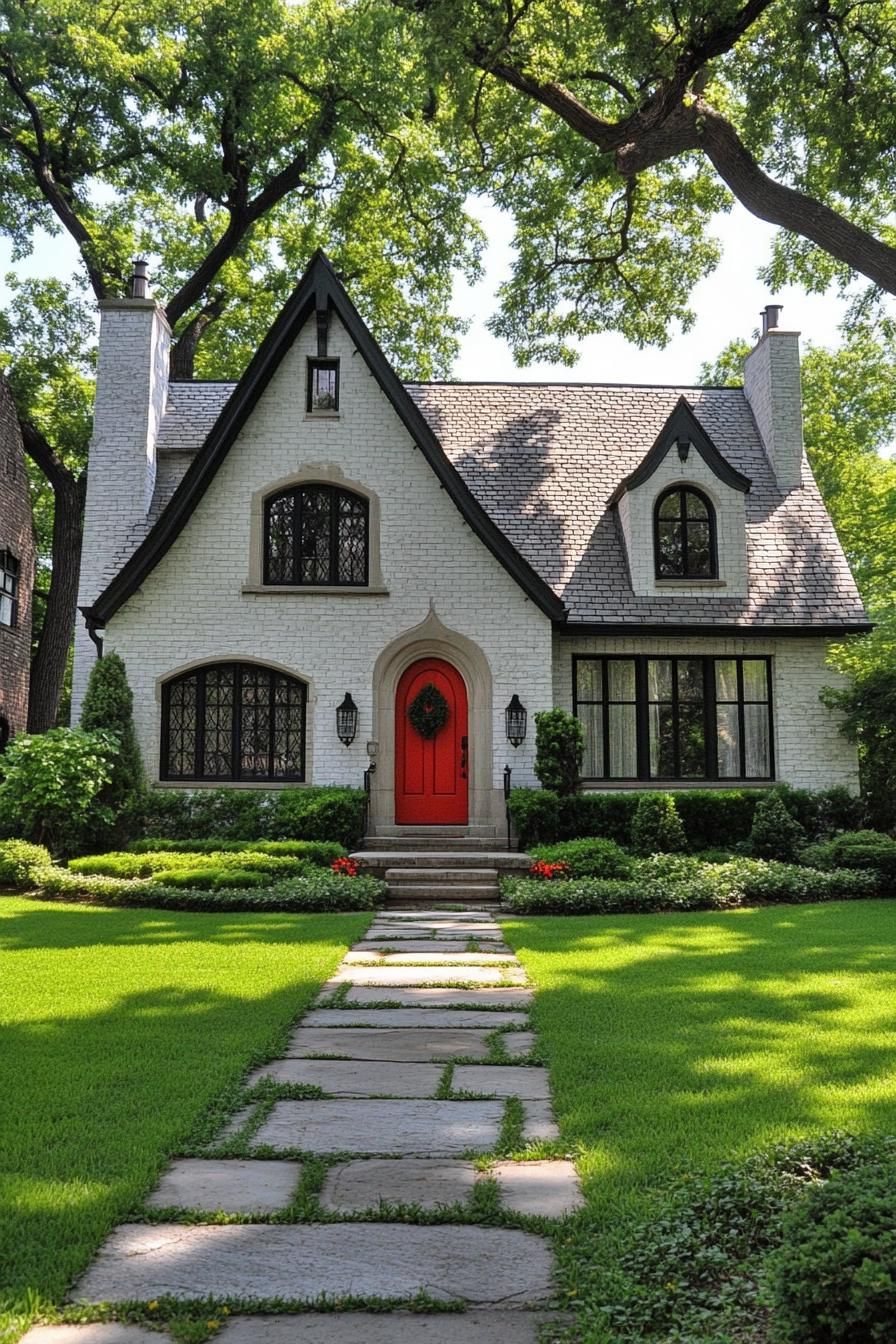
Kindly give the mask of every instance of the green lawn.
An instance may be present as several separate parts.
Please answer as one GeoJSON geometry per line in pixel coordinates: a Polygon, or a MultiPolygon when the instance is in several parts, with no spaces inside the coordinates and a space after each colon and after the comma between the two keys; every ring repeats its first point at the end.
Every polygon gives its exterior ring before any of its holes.
{"type": "Polygon", "coordinates": [[[222,915],[100,909],[2,897],[0,907],[0,1333],[26,1311],[57,1303],[108,1231],[151,1187],[166,1156],[182,1142],[203,1111],[235,1082],[254,1059],[267,1055],[368,923],[369,915],[222,915]]]}
{"type": "Polygon", "coordinates": [[[713,914],[613,917],[537,917],[505,924],[507,935],[538,988],[533,1017],[548,1064],[562,1137],[581,1154],[580,1169],[596,1226],[607,1234],[643,1210],[646,1193],[663,1189],[672,1175],[743,1157],[772,1142],[833,1129],[896,1132],[896,902],[866,901],[801,907],[779,907],[713,914]]]}

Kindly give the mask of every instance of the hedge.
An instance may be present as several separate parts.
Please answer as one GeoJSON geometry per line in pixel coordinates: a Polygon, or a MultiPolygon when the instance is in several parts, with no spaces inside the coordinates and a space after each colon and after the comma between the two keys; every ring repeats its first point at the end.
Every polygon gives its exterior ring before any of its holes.
{"type": "MultiPolygon", "coordinates": [[[[151,877],[164,882],[169,874],[189,872],[197,875],[204,872],[217,873],[248,872],[261,875],[264,880],[271,881],[302,875],[311,867],[306,859],[286,855],[268,854],[248,849],[234,852],[216,851],[201,854],[172,851],[133,853],[116,852],[73,859],[68,864],[71,873],[108,876],[126,879],[151,877]]],[[[253,880],[250,884],[233,881],[229,885],[259,885],[253,880]]]]}
{"type": "Polygon", "coordinates": [[[90,901],[111,906],[209,911],[327,912],[373,909],[384,900],[385,883],[371,877],[345,877],[323,869],[312,869],[301,877],[269,884],[260,889],[225,887],[210,891],[159,884],[151,879],[126,879],[77,873],[55,867],[41,874],[36,886],[36,894],[43,897],[74,901],[90,901]]]}
{"type": "Polygon", "coordinates": [[[290,856],[305,859],[310,863],[328,868],[335,859],[346,856],[347,851],[343,845],[329,841],[289,840],[268,841],[207,839],[203,840],[173,840],[154,837],[135,841],[127,846],[127,853],[136,854],[173,852],[184,854],[241,853],[249,851],[257,854],[290,856]]]}
{"type": "Polygon", "coordinates": [[[501,882],[502,904],[514,913],[603,914],[724,909],[759,904],[816,902],[873,897],[882,894],[878,873],[841,869],[822,871],[797,865],[739,857],[724,864],[710,864],[688,855],[655,855],[638,863],[631,880],[587,878],[545,882],[528,878],[504,878],[501,882]]]}
{"type": "Polygon", "coordinates": [[[363,838],[366,797],[362,789],[317,786],[277,790],[189,790],[155,789],[150,791],[145,802],[142,821],[143,835],[178,841],[219,839],[238,840],[307,840],[336,842],[350,849],[357,848],[363,838]]]}
{"type": "MultiPolygon", "coordinates": [[[[657,794],[660,790],[610,790],[603,792],[582,792],[562,798],[548,790],[514,789],[509,798],[510,814],[522,847],[588,837],[608,838],[625,847],[631,847],[634,815],[642,796],[657,794]]],[[[756,807],[767,789],[693,789],[676,790],[672,795],[691,851],[736,844],[749,839],[756,807]]],[[[778,785],[776,789],[792,816],[799,822],[810,839],[819,839],[861,825],[863,803],[842,787],[815,792],[778,785]]]]}

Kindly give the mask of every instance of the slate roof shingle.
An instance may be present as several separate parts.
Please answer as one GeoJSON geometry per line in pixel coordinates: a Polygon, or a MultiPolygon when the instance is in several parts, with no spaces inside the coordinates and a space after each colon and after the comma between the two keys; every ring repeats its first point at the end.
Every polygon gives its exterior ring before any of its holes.
{"type": "MultiPolygon", "coordinates": [[[[867,621],[856,586],[810,470],[805,466],[801,488],[785,495],[778,488],[742,389],[590,384],[535,384],[409,383],[407,390],[473,494],[515,547],[567,605],[570,623],[673,627],[680,624],[715,626],[848,625],[867,621]],[[630,585],[616,513],[607,503],[619,483],[640,464],[682,394],[724,459],[753,482],[745,502],[750,589],[746,597],[714,595],[636,597],[630,585]]],[[[193,456],[199,451],[235,383],[172,383],[158,441],[159,465],[156,493],[147,523],[156,522],[193,456]]]]}

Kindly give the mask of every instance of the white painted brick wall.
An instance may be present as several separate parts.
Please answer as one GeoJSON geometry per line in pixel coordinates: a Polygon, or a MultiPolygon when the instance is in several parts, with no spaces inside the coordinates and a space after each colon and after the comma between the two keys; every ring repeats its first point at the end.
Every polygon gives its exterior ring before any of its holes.
{"type": "Polygon", "coordinates": [[[728,597],[746,596],[748,589],[748,575],[744,494],[723,483],[692,446],[687,461],[682,462],[674,442],[659,467],[643,484],[625,492],[619,503],[619,516],[625,543],[632,587],[637,596],[698,595],[728,597]],[[654,542],[654,511],[657,499],[668,488],[676,485],[694,485],[706,495],[715,509],[718,556],[718,581],[671,584],[667,579],[659,582],[656,577],[654,542]]]}
{"type": "Polygon", "coordinates": [[[431,599],[442,623],[479,644],[492,668],[494,717],[492,776],[498,790],[505,761],[514,767],[514,783],[533,783],[534,723],[526,743],[516,751],[506,742],[502,712],[515,691],[531,713],[551,706],[551,625],[462,520],[334,316],[328,353],[341,358],[339,419],[307,418],[304,411],[306,357],[317,352],[312,320],[281,365],[182,534],[143,585],[108,624],[105,646],[123,656],[135,697],[137,731],[150,777],[158,779],[159,683],[193,660],[260,658],[280,665],[309,683],[310,782],[359,785],[367,762],[365,744],[371,733],[373,664],[385,645],[426,618],[431,599]],[[249,574],[250,501],[253,493],[316,464],[364,484],[381,497],[381,566],[388,596],[243,593],[249,574]],[[348,689],[360,709],[359,733],[351,747],[342,747],[335,734],[335,709],[348,689]]]}
{"type": "Polygon", "coordinates": [[[744,364],[744,392],[749,402],[768,456],[781,489],[790,490],[800,486],[803,457],[802,402],[800,371],[799,333],[772,328],[760,340],[747,357],[744,364]]]}
{"type": "Polygon", "coordinates": [[[830,641],[817,637],[773,639],[748,638],[672,637],[573,638],[557,635],[554,644],[554,693],[556,705],[573,710],[572,654],[763,656],[772,657],[776,778],[794,786],[816,789],[842,785],[858,792],[858,765],[855,747],[838,731],[840,716],[823,705],[818,697],[823,687],[843,685],[843,679],[825,663],[830,641]]]}

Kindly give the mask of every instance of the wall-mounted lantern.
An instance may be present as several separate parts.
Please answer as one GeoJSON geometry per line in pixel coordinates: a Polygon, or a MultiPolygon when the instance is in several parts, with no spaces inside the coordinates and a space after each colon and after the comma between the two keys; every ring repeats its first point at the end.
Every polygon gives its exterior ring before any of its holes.
{"type": "Polygon", "coordinates": [[[340,740],[345,746],[349,746],[353,741],[356,735],[358,726],[358,709],[348,691],[343,701],[337,708],[336,715],[337,734],[340,740]]]}
{"type": "Polygon", "coordinates": [[[505,725],[507,738],[516,749],[526,738],[527,726],[527,710],[521,703],[517,694],[514,694],[505,711],[505,725]]]}

